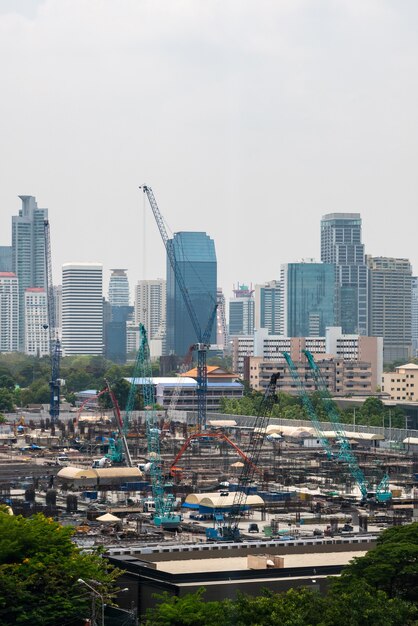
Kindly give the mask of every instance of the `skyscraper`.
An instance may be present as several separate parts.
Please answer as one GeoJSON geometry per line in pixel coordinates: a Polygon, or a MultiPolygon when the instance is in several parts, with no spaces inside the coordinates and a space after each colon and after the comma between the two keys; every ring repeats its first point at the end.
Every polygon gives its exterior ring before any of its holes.
{"type": "Polygon", "coordinates": [[[341,326],[343,333],[350,334],[357,333],[363,335],[368,335],[368,288],[367,281],[368,277],[367,266],[365,261],[364,246],[361,242],[361,218],[359,213],[333,213],[323,216],[321,223],[321,262],[334,264],[336,276],[336,324],[341,326]]]}
{"type": "Polygon", "coordinates": [[[158,278],[151,280],[144,280],[138,281],[135,290],[135,325],[142,323],[147,330],[149,340],[153,339],[157,337],[164,338],[165,334],[166,316],[166,280],[158,278]]]}
{"type": "Polygon", "coordinates": [[[105,314],[104,319],[105,354],[107,358],[117,363],[122,364],[126,362],[126,329],[127,321],[132,318],[133,307],[129,305],[130,299],[129,284],[126,269],[112,269],[109,284],[109,291],[108,314],[105,314]]]}
{"type": "Polygon", "coordinates": [[[62,300],[62,347],[65,355],[82,354],[103,354],[103,322],[102,265],[97,263],[68,263],[63,265],[62,300]]]}
{"type": "Polygon", "coordinates": [[[246,285],[242,285],[238,284],[237,289],[234,289],[234,297],[229,300],[229,336],[231,337],[239,335],[253,335],[254,331],[254,318],[255,308],[254,291],[246,285]]]}
{"type": "Polygon", "coordinates": [[[410,354],[412,337],[411,319],[412,307],[412,269],[408,259],[366,256],[369,269],[369,321],[370,335],[383,337],[383,358],[385,363],[390,363],[399,360],[407,360],[410,354]]]}
{"type": "Polygon", "coordinates": [[[267,328],[269,333],[273,335],[283,335],[282,320],[282,305],[281,286],[279,281],[274,280],[261,285],[255,285],[255,328],[267,328]]]}
{"type": "MultiPolygon", "coordinates": [[[[181,273],[203,335],[216,304],[217,296],[217,265],[214,241],[204,232],[179,232],[167,243],[172,246],[177,262],[178,269],[181,273]]],[[[167,259],[167,308],[166,331],[166,350],[167,354],[185,355],[190,345],[197,342],[196,334],[168,258],[167,259]]],[[[214,344],[216,340],[216,325],[214,321],[209,341],[214,344]]]]}
{"type": "Polygon", "coordinates": [[[228,333],[226,321],[226,306],[225,297],[222,288],[218,287],[217,290],[217,302],[218,304],[216,322],[216,344],[223,347],[225,349],[229,348],[228,343],[228,333]]]}
{"type": "Polygon", "coordinates": [[[41,357],[48,354],[50,349],[49,342],[48,320],[47,297],[46,291],[42,288],[33,287],[25,289],[25,353],[29,355],[41,357]]]}
{"type": "Polygon", "coordinates": [[[283,331],[285,336],[292,337],[313,337],[324,336],[326,327],[334,326],[335,306],[335,270],[333,265],[329,263],[302,262],[282,265],[281,274],[283,313],[283,331]]]}
{"type": "Polygon", "coordinates": [[[109,302],[111,306],[129,306],[130,302],[129,293],[129,284],[126,269],[112,269],[109,284],[109,302]]]}
{"type": "Polygon", "coordinates": [[[18,197],[22,200],[22,205],[18,216],[12,216],[12,259],[13,271],[18,278],[19,284],[19,349],[23,351],[25,347],[25,311],[24,307],[25,299],[25,290],[30,287],[46,288],[45,238],[44,233],[44,222],[48,217],[48,210],[38,208],[35,197],[23,195],[18,197]]]}
{"type": "Polygon", "coordinates": [[[10,352],[17,351],[19,347],[19,298],[18,279],[14,273],[10,272],[0,272],[0,352],[10,352]]]}
{"type": "Polygon", "coordinates": [[[412,277],[412,303],[411,314],[412,336],[412,356],[415,357],[418,355],[418,277],[414,276],[416,277],[412,277]]]}

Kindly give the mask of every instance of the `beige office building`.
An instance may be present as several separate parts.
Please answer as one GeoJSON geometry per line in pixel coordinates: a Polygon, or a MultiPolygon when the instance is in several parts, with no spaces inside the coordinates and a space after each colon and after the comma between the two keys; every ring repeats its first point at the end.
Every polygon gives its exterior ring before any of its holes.
{"type": "Polygon", "coordinates": [[[409,363],[402,366],[397,367],[394,372],[387,372],[382,375],[382,392],[389,394],[392,400],[409,401],[418,402],[418,365],[411,363],[409,363]]]}

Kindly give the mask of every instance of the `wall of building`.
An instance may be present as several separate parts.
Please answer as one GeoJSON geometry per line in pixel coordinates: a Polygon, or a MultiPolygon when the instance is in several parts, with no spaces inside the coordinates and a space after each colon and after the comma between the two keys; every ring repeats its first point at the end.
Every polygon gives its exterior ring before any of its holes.
{"type": "Polygon", "coordinates": [[[414,402],[418,401],[418,365],[410,364],[403,367],[397,367],[394,372],[383,373],[382,378],[382,392],[389,394],[391,399],[395,400],[408,401],[414,402]]]}

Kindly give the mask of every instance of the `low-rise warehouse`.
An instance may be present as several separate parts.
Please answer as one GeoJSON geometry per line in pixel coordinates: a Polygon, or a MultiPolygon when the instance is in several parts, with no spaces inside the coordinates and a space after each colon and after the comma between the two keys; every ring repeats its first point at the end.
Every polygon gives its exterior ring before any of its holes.
{"type": "Polygon", "coordinates": [[[119,580],[119,585],[130,590],[120,601],[127,608],[136,607],[140,616],[157,602],[155,595],[164,591],[180,597],[196,591],[201,587],[205,587],[205,600],[217,600],[235,597],[240,592],[256,595],[267,589],[273,592],[283,592],[291,588],[306,587],[322,591],[326,589],[330,576],[338,576],[343,568],[353,557],[360,556],[375,545],[375,537],[361,537],[354,539],[333,539],[322,541],[313,540],[289,542],[263,542],[232,544],[198,544],[186,546],[162,546],[142,548],[126,551],[116,547],[108,551],[108,557],[112,564],[125,571],[119,580]],[[282,566],[254,568],[250,566],[249,557],[253,555],[281,558],[282,566]]]}

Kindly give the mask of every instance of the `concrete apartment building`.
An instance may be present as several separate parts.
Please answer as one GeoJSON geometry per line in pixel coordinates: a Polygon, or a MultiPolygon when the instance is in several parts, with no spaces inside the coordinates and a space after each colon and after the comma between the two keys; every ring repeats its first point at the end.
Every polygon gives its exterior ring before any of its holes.
{"type": "MultiPolygon", "coordinates": [[[[330,393],[336,396],[356,395],[361,396],[372,394],[375,390],[371,385],[372,375],[370,363],[358,361],[349,361],[329,355],[316,355],[315,361],[320,369],[330,393]]],[[[265,361],[260,357],[246,357],[245,362],[245,369],[244,378],[254,390],[265,390],[273,372],[280,372],[278,387],[280,391],[294,395],[298,394],[298,387],[294,381],[287,365],[284,359],[275,362],[265,361]]],[[[292,359],[307,391],[312,393],[317,388],[310,369],[306,360],[296,360],[292,359]]]]}
{"type": "Polygon", "coordinates": [[[279,335],[283,334],[283,322],[282,299],[281,282],[276,280],[272,280],[263,284],[256,284],[254,289],[255,309],[255,329],[267,328],[270,335],[279,335]]]}
{"type": "Polygon", "coordinates": [[[394,372],[387,372],[382,375],[382,392],[390,395],[390,399],[393,400],[416,402],[418,401],[418,365],[411,363],[409,363],[402,366],[398,366],[394,372]]]}
{"type": "Polygon", "coordinates": [[[62,300],[62,347],[65,355],[88,354],[103,355],[103,269],[100,263],[68,263],[63,265],[62,300]]]}
{"type": "Polygon", "coordinates": [[[267,329],[256,330],[253,337],[235,337],[232,342],[233,369],[241,374],[255,388],[259,388],[258,374],[255,367],[256,363],[284,363],[283,352],[289,352],[294,363],[306,361],[302,350],[307,350],[316,356],[328,355],[346,363],[345,369],[350,377],[347,394],[364,390],[371,394],[380,386],[383,369],[383,341],[381,337],[368,337],[357,335],[344,335],[340,327],[328,327],[325,337],[288,337],[268,335],[267,329]],[[257,357],[252,363],[253,367],[252,380],[248,369],[249,357],[257,357]],[[369,368],[368,382],[365,387],[364,371],[364,364],[368,364],[369,368]],[[354,375],[356,364],[363,364],[358,372],[354,375]],[[351,388],[353,380],[358,382],[358,388],[351,388]]]}
{"type": "Polygon", "coordinates": [[[18,277],[12,272],[5,272],[0,272],[0,352],[12,352],[19,350],[19,298],[18,277]]]}
{"type": "Polygon", "coordinates": [[[414,276],[416,277],[412,277],[412,291],[411,314],[411,328],[412,350],[412,357],[418,356],[418,277],[414,276]]]}
{"type": "Polygon", "coordinates": [[[42,288],[31,287],[25,290],[25,353],[29,355],[41,357],[49,354],[50,349],[49,342],[48,317],[47,296],[46,291],[42,288]]]}
{"type": "Polygon", "coordinates": [[[408,259],[368,256],[367,260],[369,271],[369,325],[370,335],[383,337],[383,356],[385,364],[398,360],[406,360],[410,357],[412,340],[412,269],[408,259]]]}
{"type": "Polygon", "coordinates": [[[135,288],[134,313],[135,325],[143,324],[147,330],[149,340],[158,338],[162,339],[165,334],[166,316],[166,280],[158,278],[157,279],[143,280],[139,281],[135,288]]]}

